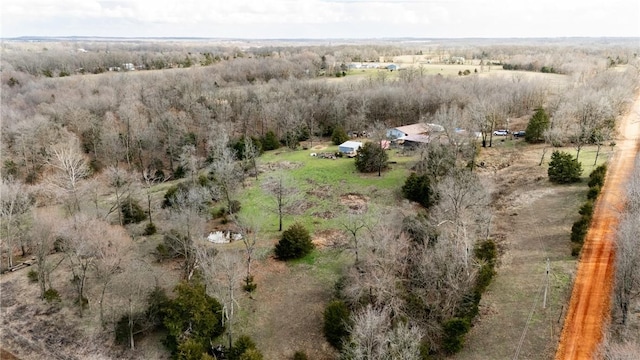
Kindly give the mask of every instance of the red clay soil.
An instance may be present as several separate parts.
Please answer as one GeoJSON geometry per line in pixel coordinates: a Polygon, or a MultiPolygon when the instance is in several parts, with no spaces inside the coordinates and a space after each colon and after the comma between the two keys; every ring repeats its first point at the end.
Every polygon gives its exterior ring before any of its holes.
{"type": "Polygon", "coordinates": [[[639,150],[640,144],[640,97],[638,97],[628,115],[621,121],[615,153],[609,164],[606,180],[594,212],[592,223],[585,240],[568,310],[556,355],[556,360],[573,359],[592,359],[596,353],[609,317],[614,270],[615,251],[614,240],[620,212],[624,207],[626,184],[634,165],[635,157],[639,150]]]}

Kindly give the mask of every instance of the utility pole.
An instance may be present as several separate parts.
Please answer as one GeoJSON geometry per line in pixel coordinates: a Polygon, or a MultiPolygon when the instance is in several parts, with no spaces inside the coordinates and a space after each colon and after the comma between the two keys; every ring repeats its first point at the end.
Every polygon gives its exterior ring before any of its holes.
{"type": "Polygon", "coordinates": [[[549,258],[547,258],[546,271],[546,282],[544,294],[543,305],[543,309],[546,309],[547,296],[550,283],[550,265],[549,258]]]}

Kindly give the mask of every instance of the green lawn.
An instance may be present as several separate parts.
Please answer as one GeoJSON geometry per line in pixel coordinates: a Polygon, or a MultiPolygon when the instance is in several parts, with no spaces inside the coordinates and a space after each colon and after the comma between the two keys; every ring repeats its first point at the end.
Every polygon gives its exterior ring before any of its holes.
{"type": "MultiPolygon", "coordinates": [[[[412,157],[402,156],[395,150],[389,150],[390,168],[382,173],[382,177],[376,174],[362,174],[355,169],[355,160],[351,158],[325,159],[309,156],[313,152],[323,152],[332,153],[338,150],[338,146],[330,146],[322,150],[299,150],[279,149],[265,153],[259,160],[260,164],[291,163],[291,169],[282,170],[289,175],[300,192],[304,208],[295,215],[285,216],[284,228],[295,222],[300,222],[312,231],[330,228],[339,228],[339,216],[346,208],[340,202],[340,196],[347,194],[358,194],[366,196],[369,208],[386,204],[393,200],[410,172],[412,157]]],[[[262,173],[257,182],[252,182],[252,186],[243,189],[239,195],[242,206],[241,215],[264,219],[266,231],[277,230],[277,216],[273,213],[274,199],[259,187],[269,173],[262,173]]]]}

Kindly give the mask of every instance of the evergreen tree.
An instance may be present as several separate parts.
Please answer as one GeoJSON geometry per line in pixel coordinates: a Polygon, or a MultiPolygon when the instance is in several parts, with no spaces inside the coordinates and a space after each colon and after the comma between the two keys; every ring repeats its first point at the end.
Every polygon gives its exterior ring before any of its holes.
{"type": "Polygon", "coordinates": [[[388,162],[388,155],[380,145],[372,142],[368,142],[359,148],[355,160],[355,164],[358,171],[367,173],[372,172],[378,172],[378,175],[388,167],[387,160],[388,162]]]}
{"type": "Polygon", "coordinates": [[[338,127],[334,128],[331,138],[334,145],[339,145],[349,140],[349,138],[347,134],[343,128],[338,126],[338,127]]]}
{"type": "Polygon", "coordinates": [[[554,151],[551,156],[551,160],[549,164],[548,175],[551,182],[562,184],[578,182],[583,171],[581,163],[570,154],[565,152],[554,151]]]}
{"type": "Polygon", "coordinates": [[[311,237],[307,229],[303,225],[296,223],[283,232],[282,238],[275,247],[275,253],[278,258],[282,260],[295,259],[303,257],[313,250],[314,246],[311,241],[311,237]]]}
{"type": "Polygon", "coordinates": [[[543,108],[539,108],[530,120],[527,126],[525,133],[525,140],[530,143],[537,142],[543,140],[544,132],[546,130],[549,128],[550,122],[549,117],[543,108]]]}

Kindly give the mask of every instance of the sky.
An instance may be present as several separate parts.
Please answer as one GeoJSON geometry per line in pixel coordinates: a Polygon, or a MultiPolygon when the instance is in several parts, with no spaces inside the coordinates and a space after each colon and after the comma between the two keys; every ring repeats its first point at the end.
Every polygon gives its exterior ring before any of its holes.
{"type": "Polygon", "coordinates": [[[400,0],[127,0],[1,0],[0,5],[0,38],[26,36],[165,37],[241,38],[246,39],[360,39],[409,37],[420,38],[602,37],[640,37],[640,0],[400,0]]]}

